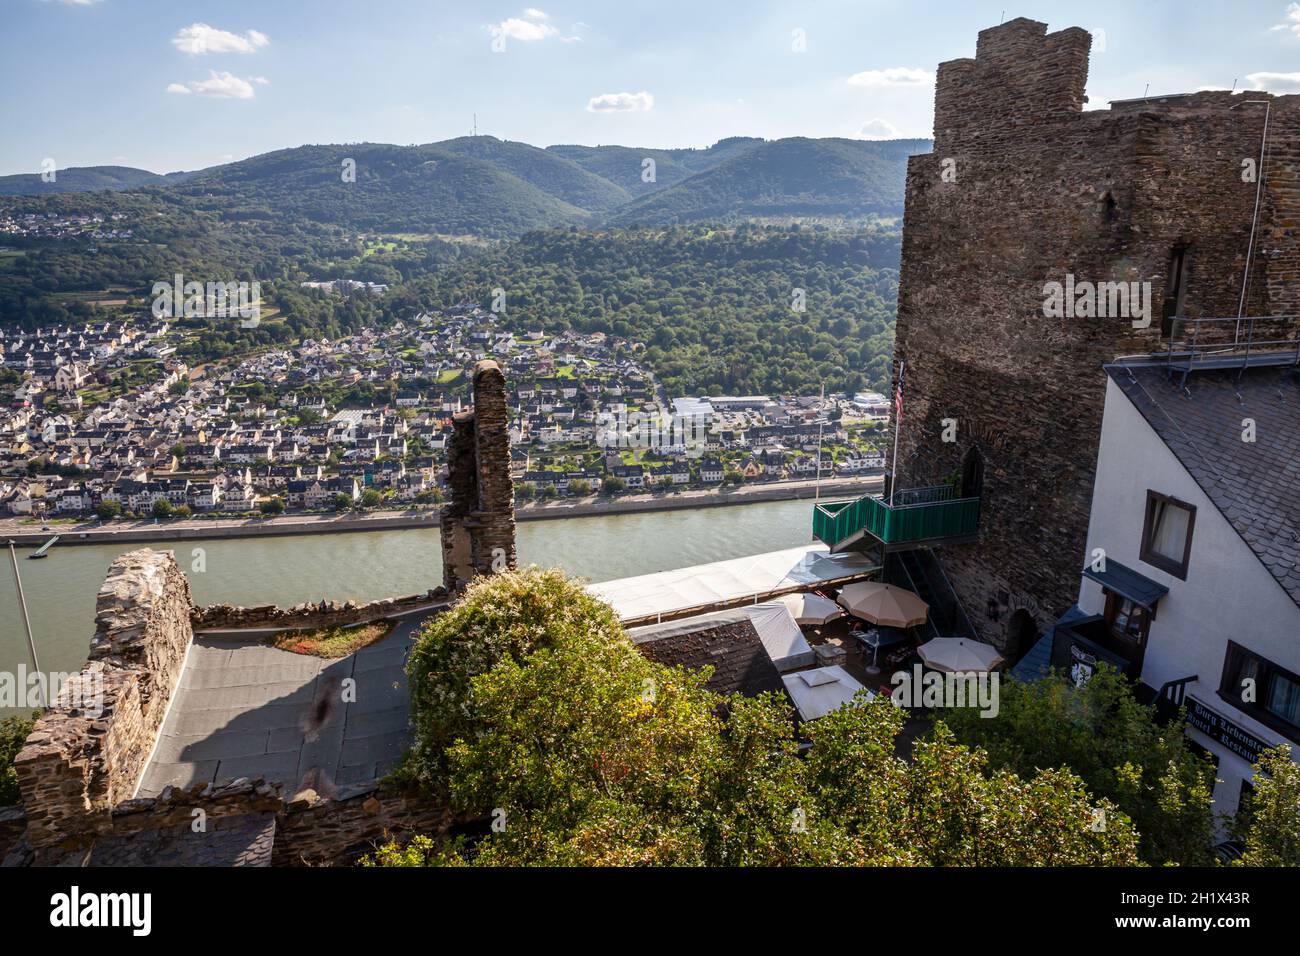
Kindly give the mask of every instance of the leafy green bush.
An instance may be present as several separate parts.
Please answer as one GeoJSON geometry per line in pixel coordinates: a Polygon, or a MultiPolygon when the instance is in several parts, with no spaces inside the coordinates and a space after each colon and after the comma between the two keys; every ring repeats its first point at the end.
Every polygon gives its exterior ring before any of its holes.
{"type": "Polygon", "coordinates": [[[415,743],[406,767],[424,785],[442,791],[446,782],[446,748],[462,737],[472,737],[482,729],[471,686],[473,678],[486,673],[505,659],[518,660],[540,648],[553,646],[564,639],[583,635],[611,641],[622,637],[621,626],[612,608],[590,595],[577,581],[569,579],[560,570],[543,570],[533,567],[477,579],[449,611],[428,621],[414,646],[406,669],[410,679],[415,743]]]}
{"type": "Polygon", "coordinates": [[[1295,764],[1289,745],[1283,744],[1261,753],[1254,767],[1254,792],[1240,812],[1233,828],[1246,847],[1238,864],[1248,866],[1300,866],[1300,765],[1295,764]]]}
{"type": "Polygon", "coordinates": [[[34,712],[30,718],[12,716],[0,719],[0,806],[17,805],[21,800],[17,776],[14,766],[14,760],[34,726],[40,712],[34,712]]]}
{"type": "Polygon", "coordinates": [[[1025,779],[1005,770],[988,772],[985,754],[958,744],[941,724],[907,762],[894,753],[903,715],[885,698],[833,714],[801,728],[812,740],[812,755],[804,760],[789,703],[782,695],[725,698],[707,690],[708,671],[664,667],[642,656],[622,631],[612,611],[559,572],[531,569],[480,579],[454,609],[427,625],[409,663],[417,744],[408,768],[439,784],[456,806],[493,819],[492,832],[475,843],[423,839],[384,846],[367,862],[381,866],[474,865],[1134,865],[1138,837],[1130,821],[1108,801],[1095,806],[1082,781],[1065,769],[1025,779]]]}
{"type": "Polygon", "coordinates": [[[1125,677],[1104,667],[1080,688],[1060,674],[1034,682],[1001,681],[999,715],[986,719],[973,709],[958,708],[944,717],[960,741],[987,750],[990,766],[1031,778],[1043,768],[1068,768],[1079,775],[1093,795],[1110,800],[1132,819],[1142,837],[1142,859],[1151,864],[1209,865],[1212,861],[1214,822],[1212,807],[1214,771],[1208,761],[1188,748],[1181,718],[1160,726],[1152,709],[1137,702],[1125,677]]]}

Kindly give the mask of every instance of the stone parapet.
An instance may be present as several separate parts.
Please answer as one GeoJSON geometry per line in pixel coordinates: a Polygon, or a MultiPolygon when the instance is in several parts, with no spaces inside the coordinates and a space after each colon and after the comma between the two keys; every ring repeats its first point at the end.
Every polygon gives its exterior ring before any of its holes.
{"type": "Polygon", "coordinates": [[[96,627],[88,663],[65,687],[39,720],[14,762],[27,816],[27,841],[35,848],[111,828],[112,807],[131,798],[151,751],[192,640],[190,591],[172,553],[144,549],[124,554],[114,562],[96,600],[96,627]]]}
{"type": "Polygon", "coordinates": [[[284,608],[274,605],[263,605],[248,607],[223,604],[194,608],[191,613],[191,622],[195,631],[223,630],[308,629],[359,624],[394,617],[447,600],[447,592],[439,586],[421,594],[366,602],[323,600],[319,602],[308,602],[284,608]]]}

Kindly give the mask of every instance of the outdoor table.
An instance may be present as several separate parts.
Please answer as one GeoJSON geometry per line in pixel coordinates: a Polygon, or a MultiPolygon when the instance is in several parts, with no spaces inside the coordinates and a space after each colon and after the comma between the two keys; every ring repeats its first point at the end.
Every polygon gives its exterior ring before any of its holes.
{"type": "Polygon", "coordinates": [[[879,668],[877,664],[879,650],[884,647],[890,647],[907,642],[911,636],[905,631],[897,628],[882,626],[865,631],[855,630],[850,635],[862,645],[871,648],[873,653],[871,665],[866,669],[871,673],[879,673],[879,668]]]}

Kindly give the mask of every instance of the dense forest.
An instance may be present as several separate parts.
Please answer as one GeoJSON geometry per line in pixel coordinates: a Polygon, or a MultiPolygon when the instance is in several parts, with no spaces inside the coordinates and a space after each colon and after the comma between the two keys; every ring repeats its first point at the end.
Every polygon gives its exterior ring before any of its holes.
{"type": "Polygon", "coordinates": [[[884,387],[888,380],[898,276],[899,234],[893,231],[839,231],[816,227],[781,228],[746,225],[730,229],[700,227],[598,232],[557,230],[528,234],[520,240],[448,266],[392,295],[388,307],[401,313],[415,306],[442,307],[469,300],[490,308],[495,287],[505,290],[504,324],[518,331],[570,329],[612,333],[646,345],[649,362],[672,393],[815,392],[823,383],[831,390],[884,387]],[[795,311],[797,290],[803,290],[803,311],[795,311]]]}

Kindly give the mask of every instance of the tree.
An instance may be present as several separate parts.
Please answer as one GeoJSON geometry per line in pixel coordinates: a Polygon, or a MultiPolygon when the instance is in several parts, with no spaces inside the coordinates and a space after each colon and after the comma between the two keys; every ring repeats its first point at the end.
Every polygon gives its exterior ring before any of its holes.
{"type": "Polygon", "coordinates": [[[114,519],[118,517],[122,514],[122,508],[119,502],[112,500],[102,500],[95,510],[95,513],[100,519],[105,521],[114,519]]]}
{"type": "Polygon", "coordinates": [[[1060,674],[1032,682],[1001,681],[998,717],[986,720],[974,709],[957,708],[944,717],[960,741],[987,750],[990,766],[1031,778],[1042,768],[1069,768],[1080,776],[1092,794],[1111,800],[1132,819],[1142,837],[1142,858],[1150,864],[1210,865],[1213,861],[1213,766],[1186,746],[1182,718],[1160,726],[1152,709],[1137,702],[1125,677],[1104,667],[1080,688],[1060,674]]]}
{"type": "Polygon", "coordinates": [[[335,511],[344,511],[352,508],[354,501],[353,496],[344,492],[341,492],[336,495],[333,506],[335,511]]]}
{"type": "Polygon", "coordinates": [[[379,491],[372,488],[368,488],[362,493],[361,500],[362,506],[368,508],[374,508],[379,506],[382,501],[382,497],[379,491]]]}
{"type": "Polygon", "coordinates": [[[1238,865],[1253,866],[1300,866],[1300,766],[1295,763],[1288,745],[1283,744],[1260,753],[1254,768],[1254,792],[1240,811],[1232,829],[1246,846],[1238,865]]]}
{"type": "Polygon", "coordinates": [[[584,479],[574,479],[569,482],[568,488],[571,493],[577,496],[588,496],[591,492],[591,483],[584,479]]]}
{"type": "Polygon", "coordinates": [[[988,771],[985,754],[957,743],[941,723],[908,762],[894,752],[903,717],[887,698],[866,701],[801,727],[813,742],[805,760],[788,701],[781,695],[724,698],[707,690],[708,671],[664,667],[644,657],[625,636],[613,611],[559,572],[531,569],[479,579],[452,610],[427,624],[408,664],[417,742],[404,770],[424,783],[436,782],[457,808],[492,815],[501,825],[474,847],[421,841],[409,849],[388,845],[371,861],[381,865],[473,864],[482,865],[695,865],[896,864],[921,865],[1134,865],[1138,837],[1129,820],[1108,801],[1095,806],[1080,779],[1065,769],[1023,779],[1007,770],[988,771]]]}
{"type": "Polygon", "coordinates": [[[14,765],[14,759],[22,748],[40,715],[39,711],[32,713],[29,719],[17,715],[0,718],[0,808],[18,804],[21,800],[17,774],[14,765]]]}
{"type": "Polygon", "coordinates": [[[167,518],[173,516],[174,510],[169,501],[165,498],[159,498],[154,501],[152,508],[152,515],[157,518],[167,518]]]}
{"type": "Polygon", "coordinates": [[[458,739],[476,733],[481,723],[476,712],[471,681],[506,659],[520,658],[538,648],[551,645],[577,632],[613,637],[622,631],[615,612],[558,570],[528,568],[480,578],[471,584],[452,609],[428,621],[411,651],[407,672],[410,679],[412,716],[415,740],[407,765],[416,779],[438,791],[446,787],[445,749],[458,739]]]}
{"type": "Polygon", "coordinates": [[[285,509],[285,503],[283,499],[279,497],[271,497],[260,504],[260,511],[266,515],[278,515],[283,513],[285,509]]]}
{"type": "Polygon", "coordinates": [[[613,494],[624,490],[626,486],[625,480],[617,476],[609,475],[604,478],[602,485],[602,491],[607,494],[613,494]]]}

